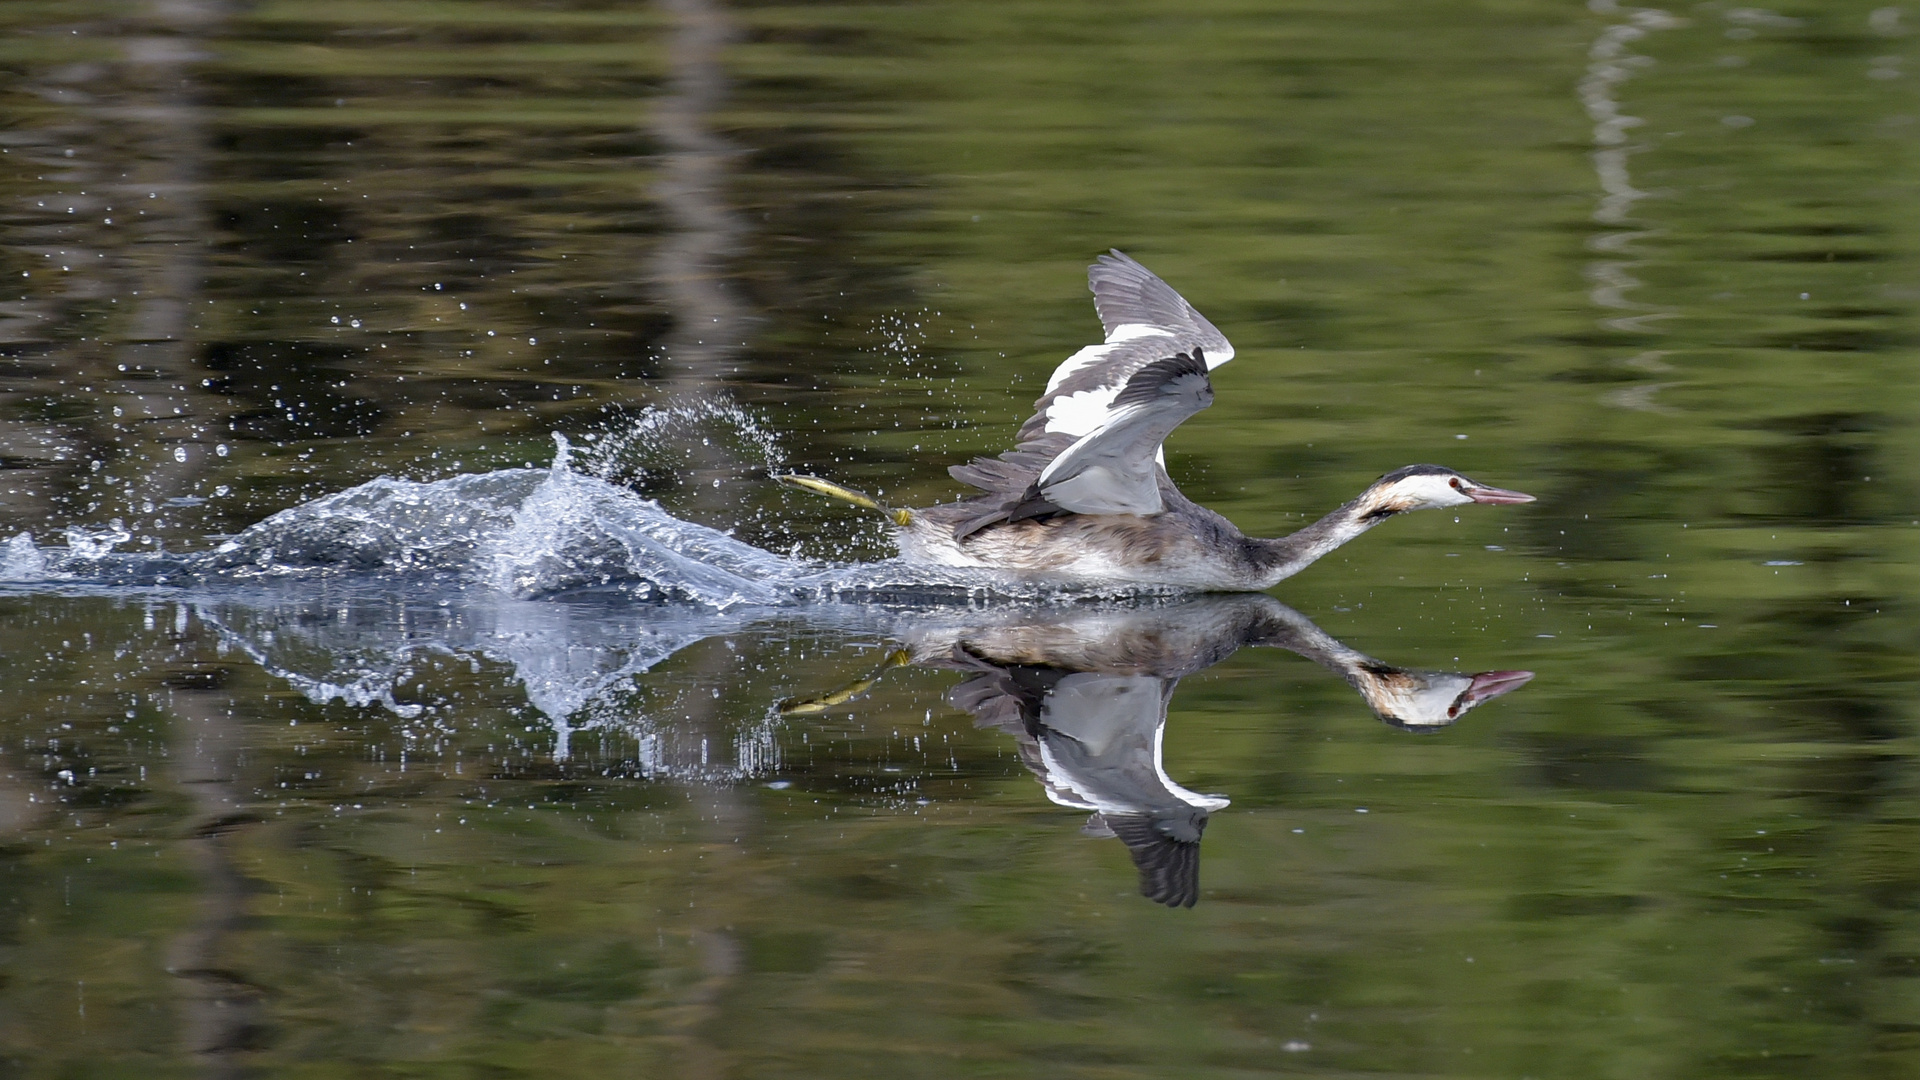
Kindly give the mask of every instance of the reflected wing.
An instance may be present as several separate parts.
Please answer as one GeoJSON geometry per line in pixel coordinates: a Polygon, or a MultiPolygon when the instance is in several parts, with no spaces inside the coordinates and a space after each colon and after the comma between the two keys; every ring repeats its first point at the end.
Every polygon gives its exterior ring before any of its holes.
{"type": "Polygon", "coordinates": [[[949,691],[948,700],[957,708],[974,715],[976,726],[998,728],[1011,734],[1031,736],[1036,732],[1047,697],[1069,672],[1045,666],[1000,665],[976,656],[963,645],[955,644],[947,661],[954,666],[979,673],[949,691]]]}
{"type": "Polygon", "coordinates": [[[1126,846],[1139,873],[1141,894],[1151,900],[1172,907],[1192,907],[1197,902],[1199,891],[1199,838],[1208,818],[1202,810],[1186,818],[1170,820],[1137,815],[1103,814],[1104,823],[1126,846]]]}
{"type": "Polygon", "coordinates": [[[955,478],[1004,498],[1004,514],[987,513],[955,531],[959,538],[995,522],[1060,512],[1152,514],[1163,509],[1157,486],[1161,442],[1181,421],[1212,402],[1212,391],[1205,373],[1232,358],[1234,350],[1221,333],[1174,290],[1135,261],[1114,250],[1089,268],[1089,281],[1106,334],[1104,343],[1082,349],[1058,366],[1036,406],[1036,413],[1022,425],[1015,448],[996,459],[979,459],[949,470],[955,478]]]}
{"type": "Polygon", "coordinates": [[[1044,699],[1035,736],[1041,744],[1041,760],[1050,797],[1065,804],[1117,814],[1184,814],[1195,808],[1212,811],[1229,805],[1225,798],[1192,792],[1174,781],[1165,773],[1161,750],[1168,703],[1178,680],[1144,675],[1078,672],[1058,680],[1044,699]]]}

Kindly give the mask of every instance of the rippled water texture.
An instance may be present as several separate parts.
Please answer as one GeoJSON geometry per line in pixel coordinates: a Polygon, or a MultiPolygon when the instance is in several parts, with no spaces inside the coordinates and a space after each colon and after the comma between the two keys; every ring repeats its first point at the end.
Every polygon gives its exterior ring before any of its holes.
{"type": "Polygon", "coordinates": [[[0,1068],[7,1075],[1228,1077],[1269,1074],[1585,1077],[1908,1077],[1920,1072],[1920,850],[1915,167],[1918,10],[1871,0],[1761,7],[1550,2],[869,3],[13,0],[0,7],[0,1068]],[[771,473],[815,473],[911,507],[956,497],[947,465],[1004,448],[1055,364],[1098,334],[1084,267],[1111,246],[1156,269],[1234,340],[1213,405],[1168,441],[1168,467],[1187,493],[1258,536],[1289,532],[1399,465],[1433,461],[1542,500],[1393,520],[1263,596],[1097,598],[901,571],[879,517],[771,483],[771,473]]]}

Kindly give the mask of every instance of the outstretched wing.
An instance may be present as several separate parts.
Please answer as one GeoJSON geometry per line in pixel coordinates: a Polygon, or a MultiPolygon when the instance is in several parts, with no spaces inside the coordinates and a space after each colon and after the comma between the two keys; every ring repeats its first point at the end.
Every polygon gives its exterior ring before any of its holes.
{"type": "Polygon", "coordinates": [[[1194,351],[1158,360],[1141,367],[1113,399],[1100,424],[1077,440],[1063,434],[1045,434],[996,459],[981,459],[949,470],[953,476],[999,496],[972,518],[955,526],[956,540],[995,523],[1067,513],[1152,515],[1165,509],[1159,482],[1161,473],[1160,444],[1178,424],[1213,402],[1203,350],[1194,351]]]}
{"type": "Polygon", "coordinates": [[[1021,427],[1016,448],[993,459],[981,458],[949,470],[955,478],[1001,497],[1000,503],[955,528],[956,539],[998,522],[1062,512],[1093,514],[1154,514],[1165,508],[1158,489],[1162,441],[1183,420],[1212,403],[1212,390],[1206,373],[1232,357],[1234,351],[1222,334],[1175,291],[1135,261],[1117,251],[1101,257],[1089,270],[1090,287],[1107,334],[1105,343],[1080,350],[1056,369],[1031,418],[1021,427]]]}
{"type": "Polygon", "coordinates": [[[1204,351],[1197,347],[1190,352],[1144,364],[1113,399],[1100,423],[1052,459],[1034,482],[1040,496],[1061,509],[1088,514],[1154,514],[1164,510],[1158,483],[1160,444],[1183,420],[1212,404],[1213,398],[1204,351]]]}
{"type": "Polygon", "coordinates": [[[1022,443],[1041,434],[1064,434],[1078,439],[1099,427],[1114,399],[1141,368],[1159,359],[1203,349],[1209,370],[1232,359],[1235,351],[1222,333],[1165,282],[1131,258],[1116,250],[1101,256],[1089,269],[1089,284],[1106,335],[1103,344],[1085,347],[1062,362],[1051,375],[1045,392],[1035,403],[1036,413],[1022,425],[1017,440],[1022,443]]]}

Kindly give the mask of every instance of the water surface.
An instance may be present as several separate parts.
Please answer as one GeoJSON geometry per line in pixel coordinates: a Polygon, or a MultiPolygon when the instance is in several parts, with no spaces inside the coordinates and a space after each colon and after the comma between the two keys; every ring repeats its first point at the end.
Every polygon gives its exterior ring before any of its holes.
{"type": "Polygon", "coordinates": [[[63,3],[0,10],[0,557],[0,989],[6,1063],[17,1074],[1219,1076],[1276,1073],[1571,1077],[1909,1076],[1920,1063],[1916,576],[1914,11],[1880,5],[1203,3],[63,3]],[[813,471],[918,506],[958,495],[946,465],[1003,448],[1053,366],[1097,332],[1083,268],[1114,246],[1161,272],[1235,341],[1214,405],[1168,443],[1182,488],[1255,534],[1294,529],[1397,465],[1434,460],[1542,502],[1398,519],[1261,598],[1021,603],[970,591],[758,602],[711,566],[832,568],[890,554],[879,520],[768,483],[769,470],[813,471]],[[343,564],[244,547],[256,522],[373,482],[376,492],[571,491],[575,544],[542,549],[514,518],[432,511],[343,564]],[[1477,672],[1535,676],[1440,723],[1477,672]],[[556,480],[554,433],[576,451],[556,480]]]}

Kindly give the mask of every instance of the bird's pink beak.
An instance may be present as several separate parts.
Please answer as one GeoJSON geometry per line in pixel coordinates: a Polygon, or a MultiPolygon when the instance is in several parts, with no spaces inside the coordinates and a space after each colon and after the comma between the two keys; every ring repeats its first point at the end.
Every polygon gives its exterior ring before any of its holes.
{"type": "Polygon", "coordinates": [[[1509,693],[1520,688],[1534,677],[1534,672],[1521,670],[1484,672],[1474,675],[1471,684],[1456,703],[1462,711],[1484,701],[1509,693]]]}
{"type": "Polygon", "coordinates": [[[1477,503],[1498,505],[1530,503],[1536,501],[1536,497],[1517,491],[1477,485],[1464,487],[1461,491],[1477,503]]]}

